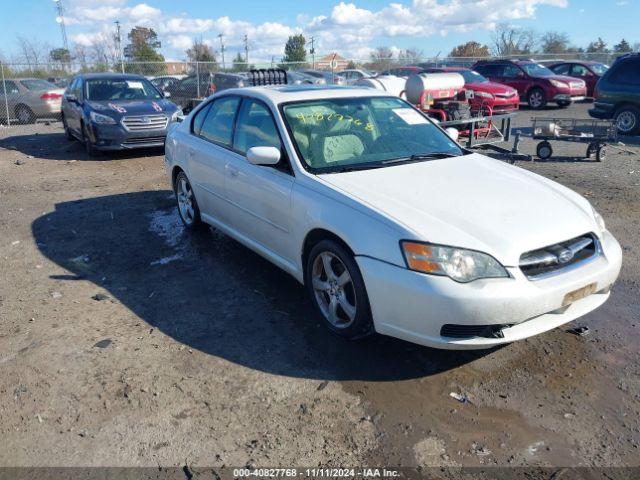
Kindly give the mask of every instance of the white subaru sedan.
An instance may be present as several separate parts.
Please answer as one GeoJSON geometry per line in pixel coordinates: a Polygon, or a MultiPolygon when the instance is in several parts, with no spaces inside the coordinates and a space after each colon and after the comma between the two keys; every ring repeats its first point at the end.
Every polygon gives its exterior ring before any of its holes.
{"type": "Polygon", "coordinates": [[[274,263],[305,285],[321,318],[329,329],[347,338],[356,338],[374,331],[432,347],[455,349],[486,348],[539,334],[578,318],[605,303],[621,268],[621,248],[599,215],[584,197],[541,176],[461,148],[445,131],[405,101],[371,89],[283,85],[227,90],[207,99],[167,135],[166,164],[182,221],[189,230],[210,224],[274,263]]]}

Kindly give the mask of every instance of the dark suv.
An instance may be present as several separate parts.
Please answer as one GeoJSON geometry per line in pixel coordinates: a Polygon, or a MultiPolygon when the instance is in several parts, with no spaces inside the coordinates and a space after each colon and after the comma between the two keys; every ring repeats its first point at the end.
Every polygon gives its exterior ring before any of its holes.
{"type": "Polygon", "coordinates": [[[517,90],[522,101],[526,101],[532,109],[541,109],[549,102],[554,102],[560,107],[565,108],[575,101],[583,100],[586,95],[586,85],[584,81],[571,77],[556,74],[544,66],[531,60],[491,60],[478,62],[471,68],[493,81],[511,86],[517,90]]]}
{"type": "Polygon", "coordinates": [[[231,88],[243,87],[247,85],[247,79],[245,75],[228,73],[207,73],[192,74],[181,80],[166,87],[165,91],[169,93],[172,101],[181,107],[186,114],[201,102],[205,98],[216,92],[231,88]]]}
{"type": "Polygon", "coordinates": [[[621,56],[603,76],[596,86],[594,97],[595,101],[594,106],[589,112],[592,117],[600,119],[615,119],[620,133],[633,135],[640,133],[640,53],[621,56]]]}

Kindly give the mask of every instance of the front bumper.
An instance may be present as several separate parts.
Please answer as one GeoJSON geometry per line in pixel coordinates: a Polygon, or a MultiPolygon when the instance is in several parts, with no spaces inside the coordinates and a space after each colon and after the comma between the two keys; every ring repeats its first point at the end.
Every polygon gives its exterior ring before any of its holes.
{"type": "Polygon", "coordinates": [[[564,93],[556,94],[553,98],[553,102],[575,102],[584,100],[586,97],[586,91],[578,94],[572,93],[564,93]]]}
{"type": "Polygon", "coordinates": [[[612,119],[614,116],[614,109],[613,105],[598,102],[594,102],[594,108],[589,110],[589,115],[594,118],[599,119],[612,119]]]}
{"type": "Polygon", "coordinates": [[[104,151],[136,149],[137,148],[148,148],[163,147],[166,138],[168,127],[166,128],[142,131],[126,131],[120,124],[112,125],[98,125],[92,122],[89,129],[92,143],[96,149],[104,151]]]}
{"type": "Polygon", "coordinates": [[[466,284],[458,283],[446,277],[425,275],[367,257],[356,257],[365,281],[375,326],[377,332],[427,346],[448,349],[482,349],[519,340],[550,330],[586,314],[604,303],[609,296],[609,289],[618,277],[622,257],[621,248],[613,236],[606,231],[601,241],[603,254],[578,268],[536,281],[528,280],[518,268],[507,268],[513,278],[480,280],[466,284]],[[503,338],[486,338],[482,337],[456,338],[441,336],[441,330],[444,325],[511,325],[502,329],[503,338]],[[596,282],[596,293],[573,303],[566,309],[562,309],[565,295],[596,282]]]}

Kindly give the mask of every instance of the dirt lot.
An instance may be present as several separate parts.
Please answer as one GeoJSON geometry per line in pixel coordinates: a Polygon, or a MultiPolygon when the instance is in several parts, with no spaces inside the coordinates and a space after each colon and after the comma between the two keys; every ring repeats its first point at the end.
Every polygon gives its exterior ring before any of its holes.
{"type": "MultiPolygon", "coordinates": [[[[474,353],[436,351],[378,335],[354,344],[335,337],[320,326],[302,287],[280,270],[220,233],[183,234],[158,151],[88,159],[79,144],[66,141],[58,125],[0,129],[0,466],[158,466],[199,466],[434,465],[640,466],[640,227],[640,157],[612,153],[604,163],[574,159],[585,147],[572,145],[557,150],[560,159],[518,165],[561,182],[590,198],[624,248],[623,270],[608,304],[570,326],[589,325],[591,334],[581,338],[561,329],[493,351],[474,353]],[[467,394],[472,403],[459,403],[449,393],[467,394]]],[[[588,105],[582,104],[562,113],[585,117],[588,105]]],[[[518,123],[525,128],[532,112],[522,111],[518,123]]],[[[525,138],[521,149],[532,154],[535,144],[525,138]]]]}

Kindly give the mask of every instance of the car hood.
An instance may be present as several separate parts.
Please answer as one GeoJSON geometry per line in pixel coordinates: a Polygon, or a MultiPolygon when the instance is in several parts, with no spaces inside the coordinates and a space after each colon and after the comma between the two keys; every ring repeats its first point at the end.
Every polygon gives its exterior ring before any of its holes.
{"type": "Polygon", "coordinates": [[[499,94],[503,95],[508,94],[517,95],[517,90],[511,87],[495,82],[488,81],[490,82],[476,83],[467,83],[464,87],[474,90],[491,93],[492,94],[499,94]]]}
{"type": "Polygon", "coordinates": [[[170,115],[174,113],[178,107],[173,103],[165,99],[160,99],[156,100],[143,100],[121,101],[87,101],[88,105],[96,111],[103,113],[109,113],[118,115],[151,115],[164,113],[170,115]]]}
{"type": "Polygon", "coordinates": [[[576,193],[558,184],[530,172],[478,154],[471,154],[460,157],[351,172],[319,175],[320,179],[398,224],[414,235],[413,239],[483,251],[492,255],[506,266],[517,266],[522,253],[576,237],[595,230],[595,222],[589,203],[576,193]]]}
{"type": "Polygon", "coordinates": [[[563,82],[568,84],[575,83],[579,82],[584,84],[584,81],[580,79],[573,77],[562,75],[550,75],[552,76],[548,76],[538,77],[539,78],[549,80],[554,80],[563,82]]]}

